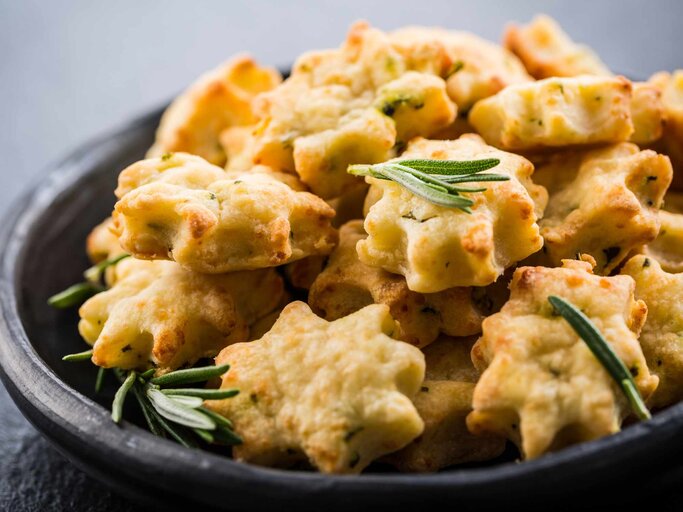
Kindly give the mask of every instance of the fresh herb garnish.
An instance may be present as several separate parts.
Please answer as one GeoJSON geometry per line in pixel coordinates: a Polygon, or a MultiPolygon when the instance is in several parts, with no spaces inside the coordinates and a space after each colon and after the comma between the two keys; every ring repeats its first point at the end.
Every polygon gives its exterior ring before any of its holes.
{"type": "Polygon", "coordinates": [[[571,303],[557,296],[549,296],[548,300],[556,312],[566,320],[604,367],[612,378],[620,387],[627,398],[635,414],[642,420],[650,419],[651,415],[644,402],[636,386],[632,374],[616,354],[597,328],[585,314],[571,303]]]}
{"type": "Polygon", "coordinates": [[[484,159],[467,161],[416,159],[410,159],[386,162],[372,165],[364,164],[350,165],[347,172],[357,176],[369,176],[374,178],[394,181],[416,195],[436,205],[452,208],[457,208],[467,213],[472,213],[470,208],[475,202],[461,194],[483,192],[488,189],[481,187],[477,188],[459,187],[460,184],[467,183],[493,181],[509,181],[509,176],[497,174],[478,174],[496,166],[500,163],[500,159],[484,159]]]}
{"type": "Polygon", "coordinates": [[[91,349],[85,351],[77,353],[69,354],[63,357],[61,361],[70,362],[76,362],[90,360],[93,354],[93,350],[91,349]]]}
{"type": "Polygon", "coordinates": [[[101,282],[105,270],[111,266],[115,265],[121,260],[130,256],[124,253],[98,263],[85,271],[84,274],[86,281],[72,285],[66,289],[52,296],[48,300],[48,304],[54,308],[63,309],[79,305],[92,296],[107,289],[101,282]]]}
{"type": "Polygon", "coordinates": [[[58,309],[63,309],[75,306],[80,304],[92,296],[104,290],[104,287],[95,284],[90,282],[83,282],[71,286],[64,290],[50,297],[47,302],[51,306],[58,309]]]}
{"type": "MultiPolygon", "coordinates": [[[[233,430],[230,420],[204,407],[204,400],[219,400],[233,397],[239,393],[238,389],[171,388],[165,387],[204,382],[212,378],[221,376],[229,370],[229,365],[221,365],[178,370],[153,379],[154,369],[150,369],[144,372],[128,371],[114,368],[113,372],[121,384],[114,397],[111,415],[113,421],[118,424],[123,416],[123,406],[128,395],[132,394],[136,399],[151,432],[157,436],[170,437],[186,447],[197,447],[197,438],[208,443],[228,445],[240,444],[242,440],[233,430]]],[[[84,352],[64,356],[63,360],[71,362],[89,360],[92,356],[92,349],[84,352]]],[[[105,369],[100,368],[98,374],[98,392],[105,369]]]]}
{"type": "Polygon", "coordinates": [[[106,373],[106,368],[102,367],[99,367],[98,370],[95,383],[95,392],[98,393],[100,392],[103,386],[106,373]]]}
{"type": "Polygon", "coordinates": [[[91,267],[86,270],[83,275],[87,281],[95,283],[100,283],[104,272],[108,267],[115,265],[120,261],[130,256],[129,254],[123,253],[116,256],[106,260],[102,261],[91,267]]]}

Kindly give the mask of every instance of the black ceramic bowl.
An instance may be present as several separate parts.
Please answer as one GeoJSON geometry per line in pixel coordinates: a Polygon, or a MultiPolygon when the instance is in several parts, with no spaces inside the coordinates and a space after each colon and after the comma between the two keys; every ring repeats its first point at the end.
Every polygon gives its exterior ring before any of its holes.
{"type": "Polygon", "coordinates": [[[2,312],[0,320],[0,361],[5,384],[23,413],[59,450],[87,472],[136,500],[180,506],[201,503],[220,510],[251,509],[339,510],[373,508],[381,510],[445,505],[459,511],[500,503],[557,505],[585,497],[584,491],[600,489],[607,498],[632,497],[639,488],[653,491],[668,482],[681,482],[683,470],[678,468],[683,437],[683,403],[660,413],[653,420],[628,427],[620,434],[577,446],[525,463],[508,462],[487,467],[461,468],[430,475],[374,473],[357,476],[328,476],[311,472],[275,470],[234,462],[229,458],[199,450],[191,450],[157,437],[129,422],[117,427],[110,419],[108,407],[112,396],[94,397],[94,369],[86,364],[62,363],[61,356],[84,348],[76,330],[77,312],[52,310],[45,302],[50,295],[79,280],[88,263],[84,254],[84,240],[91,228],[111,212],[117,174],[126,165],[141,158],[151,142],[161,111],[156,111],[119,130],[91,142],[46,173],[34,189],[16,203],[3,223],[0,292],[2,312]]]}

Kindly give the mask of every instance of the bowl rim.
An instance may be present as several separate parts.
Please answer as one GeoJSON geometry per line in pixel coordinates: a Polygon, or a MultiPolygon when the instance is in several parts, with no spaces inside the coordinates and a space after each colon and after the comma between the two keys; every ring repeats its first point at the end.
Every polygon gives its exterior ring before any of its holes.
{"type": "MultiPolygon", "coordinates": [[[[408,486],[414,494],[423,491],[441,491],[453,496],[465,496],[495,485],[521,485],[525,481],[543,482],[573,478],[587,485],[601,471],[645,452],[651,453],[655,436],[662,445],[678,436],[683,428],[683,402],[656,414],[652,420],[632,425],[616,434],[570,447],[521,464],[510,462],[488,467],[455,469],[433,474],[400,473],[394,474],[330,475],[313,472],[269,468],[243,463],[205,451],[188,449],[165,439],[158,438],[145,430],[125,421],[118,427],[111,421],[108,410],[67,385],[42,359],[32,345],[22,324],[18,308],[22,262],[34,221],[43,216],[60,196],[71,193],[78,182],[92,173],[92,164],[116,148],[107,147],[125,132],[144,128],[157,120],[162,109],[157,108],[116,129],[86,142],[57,164],[49,166],[35,179],[32,186],[6,210],[0,236],[0,243],[4,249],[0,259],[0,376],[23,414],[45,435],[80,466],[93,467],[73,452],[78,444],[88,453],[107,452],[121,474],[141,484],[157,485],[150,478],[158,479],[159,472],[179,478],[191,485],[206,485],[205,476],[211,473],[214,480],[228,479],[233,489],[240,485],[256,485],[261,496],[330,496],[335,491],[371,493],[387,497],[408,486]],[[148,467],[137,466],[142,452],[148,467]]],[[[95,476],[106,478],[113,466],[95,476]]]]}

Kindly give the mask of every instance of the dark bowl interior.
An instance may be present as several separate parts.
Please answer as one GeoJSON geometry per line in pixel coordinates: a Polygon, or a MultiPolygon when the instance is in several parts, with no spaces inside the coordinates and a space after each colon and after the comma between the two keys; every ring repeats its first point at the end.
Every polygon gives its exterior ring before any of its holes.
{"type": "Polygon", "coordinates": [[[0,321],[0,360],[6,385],[25,415],[66,455],[81,467],[118,490],[141,501],[182,506],[199,503],[223,510],[259,507],[340,510],[349,508],[444,505],[468,509],[515,500],[519,504],[570,502],[580,498],[583,490],[595,490],[598,485],[605,496],[624,496],[620,490],[625,484],[652,492],[680,479],[683,472],[677,463],[683,450],[683,403],[660,413],[652,421],[631,426],[618,435],[581,445],[522,464],[508,461],[485,467],[454,468],[434,475],[406,475],[376,472],[359,476],[326,476],[311,472],[276,470],[245,465],[205,451],[191,450],[155,437],[131,423],[115,426],[107,414],[115,383],[109,382],[103,394],[94,394],[95,369],[89,364],[62,363],[61,356],[85,348],[76,330],[77,311],[56,311],[46,304],[47,297],[81,279],[82,270],[89,265],[84,252],[84,239],[93,226],[110,214],[114,201],[113,191],[119,170],[142,157],[151,143],[160,113],[159,109],[123,128],[88,144],[55,167],[14,207],[3,225],[3,255],[0,279],[2,314],[0,321]]]}

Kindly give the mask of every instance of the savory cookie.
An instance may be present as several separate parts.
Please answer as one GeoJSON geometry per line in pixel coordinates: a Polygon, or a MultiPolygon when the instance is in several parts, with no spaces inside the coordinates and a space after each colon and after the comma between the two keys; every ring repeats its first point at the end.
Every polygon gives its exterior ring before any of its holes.
{"type": "MultiPolygon", "coordinates": [[[[86,252],[91,262],[95,264],[126,254],[119,244],[117,235],[113,232],[113,220],[110,216],[98,225],[94,227],[87,237],[86,242],[86,252]]],[[[119,270],[123,266],[130,265],[130,262],[123,259],[116,264],[107,266],[104,272],[104,282],[109,288],[115,283],[119,270]]]]}
{"type": "Polygon", "coordinates": [[[634,82],[633,86],[631,106],[631,113],[634,131],[629,140],[641,146],[650,144],[660,139],[664,133],[665,121],[665,113],[661,90],[656,86],[647,82],[634,82]]]}
{"type": "Polygon", "coordinates": [[[556,314],[548,299],[551,294],[563,297],[582,310],[603,334],[613,349],[631,371],[638,389],[645,399],[657,388],[658,378],[650,373],[638,341],[639,334],[647,313],[646,303],[634,299],[635,282],[628,276],[602,277],[591,274],[591,263],[575,260],[565,260],[562,268],[523,267],[516,269],[511,286],[511,297],[501,311],[484,320],[482,336],[472,349],[472,360],[482,374],[473,394],[473,411],[466,420],[472,433],[490,432],[506,436],[517,444],[525,458],[530,459],[570,444],[593,439],[617,432],[623,419],[630,413],[629,403],[621,389],[565,319],[556,314]]]}
{"type": "Polygon", "coordinates": [[[339,245],[331,255],[325,268],[318,276],[310,288],[308,302],[314,312],[327,320],[336,320],[374,303],[387,305],[393,318],[397,321],[398,328],[393,337],[421,347],[427,345],[436,339],[440,332],[453,336],[465,336],[479,333],[484,314],[473,303],[471,288],[451,288],[437,293],[423,294],[410,291],[403,276],[392,274],[380,268],[367,265],[361,262],[356,251],[356,244],[367,236],[363,228],[363,220],[350,221],[341,228],[339,245]]]}
{"type": "Polygon", "coordinates": [[[683,272],[683,214],[660,210],[658,213],[660,224],[659,232],[655,240],[647,244],[644,248],[644,253],[651,258],[657,261],[666,272],[677,273],[683,272]]]}
{"type": "MultiPolygon", "coordinates": [[[[81,306],[79,328],[81,335],[94,348],[93,363],[103,367],[116,367],[126,369],[141,369],[152,365],[162,372],[193,363],[204,357],[213,357],[228,344],[247,340],[250,326],[274,310],[283,297],[283,281],[273,269],[217,275],[198,274],[184,269],[174,262],[141,260],[133,258],[125,258],[108,268],[105,279],[109,289],[92,297],[81,306]]],[[[111,258],[122,253],[116,239],[109,231],[110,218],[93,230],[87,241],[88,254],[95,260],[111,258]]]]}
{"type": "Polygon", "coordinates": [[[310,193],[297,191],[286,183],[297,180],[292,176],[271,172],[262,168],[240,173],[228,173],[198,157],[176,152],[167,158],[146,160],[132,165],[121,173],[117,193],[120,198],[113,213],[115,229],[122,247],[136,257],[148,259],[171,259],[190,269],[200,272],[218,273],[276,266],[308,256],[330,253],[336,243],[337,233],[330,223],[335,211],[318,197],[310,193]]]}
{"type": "Polygon", "coordinates": [[[434,55],[445,55],[448,67],[432,70],[446,80],[448,95],[465,114],[477,101],[495,94],[509,85],[531,81],[531,77],[526,72],[521,62],[510,52],[498,45],[467,32],[447,30],[430,27],[412,27],[399,28],[388,35],[396,49],[410,62],[409,66],[425,71],[430,62],[441,61],[434,55]]]}
{"type": "Polygon", "coordinates": [[[381,459],[402,471],[432,472],[452,465],[470,462],[489,460],[500,455],[505,446],[504,438],[494,435],[473,435],[466,427],[466,417],[472,410],[471,403],[473,391],[479,375],[471,360],[470,353],[476,337],[459,338],[440,336],[436,341],[424,349],[426,365],[425,379],[418,394],[412,399],[425,425],[424,431],[418,438],[401,450],[387,456],[381,459]]]}
{"type": "Polygon", "coordinates": [[[528,25],[509,24],[502,39],[505,47],[519,57],[529,73],[538,80],[553,77],[571,77],[584,74],[593,75],[611,75],[609,69],[589,47],[577,44],[566,34],[555,20],[545,15],[537,15],[528,25]]]}
{"type": "Polygon", "coordinates": [[[226,154],[220,142],[220,135],[226,128],[253,124],[256,120],[252,107],[253,98],[260,93],[274,88],[281,80],[281,76],[275,69],[260,67],[251,57],[239,55],[204,74],[184,92],[176,98],[163,115],[156,134],[156,140],[148,152],[147,157],[157,157],[169,152],[185,152],[197,155],[216,165],[226,165],[226,154]]]}
{"type": "Polygon", "coordinates": [[[544,240],[543,254],[540,260],[558,267],[563,259],[574,258],[578,254],[590,254],[597,262],[596,273],[608,274],[624,260],[630,251],[655,239],[660,225],[658,210],[671,180],[671,166],[668,158],[649,150],[641,151],[633,143],[623,143],[583,152],[555,154],[535,169],[534,180],[548,188],[550,197],[543,219],[539,222],[544,240]]]}
{"type": "Polygon", "coordinates": [[[627,141],[634,131],[631,113],[632,83],[622,77],[600,77],[584,75],[570,78],[550,78],[526,84],[513,85],[490,97],[475,104],[469,115],[469,121],[488,143],[505,150],[530,150],[578,145],[627,141]]]}
{"type": "Polygon", "coordinates": [[[670,156],[674,167],[674,174],[673,187],[679,190],[683,190],[683,70],[678,70],[670,74],[665,72],[658,73],[651,77],[649,82],[661,90],[666,123],[663,138],[658,148],[670,156]]]}
{"type": "Polygon", "coordinates": [[[395,144],[400,141],[399,136],[428,135],[449,125],[455,119],[456,107],[447,95],[445,80],[439,75],[446,72],[450,62],[447,55],[437,49],[420,62],[409,61],[394,45],[387,34],[360,21],[352,27],[344,44],[339,49],[310,52],[300,57],[293,68],[291,76],[275,89],[258,97],[255,106],[260,121],[253,131],[251,139],[241,144],[253,163],[267,165],[277,170],[295,171],[314,193],[326,199],[338,197],[359,180],[345,172],[350,163],[372,163],[387,160],[395,144]]]}
{"type": "Polygon", "coordinates": [[[376,266],[405,276],[409,289],[421,293],[433,293],[455,287],[472,286],[484,286],[492,283],[510,266],[540,249],[542,245],[537,219],[541,216],[547,200],[545,188],[532,184],[533,165],[523,157],[501,151],[486,145],[480,137],[470,134],[453,141],[439,141],[416,139],[411,142],[402,158],[418,158],[464,160],[492,158],[499,159],[501,163],[491,171],[509,176],[509,181],[481,183],[487,190],[470,196],[474,203],[471,214],[458,209],[439,206],[425,200],[392,181],[365,178],[372,186],[368,197],[374,197],[364,222],[368,237],[358,242],[357,249],[360,260],[367,265],[376,266]],[[373,187],[381,192],[376,194],[372,192],[373,187]]]}
{"type": "Polygon", "coordinates": [[[683,399],[683,273],[673,274],[664,271],[658,262],[647,256],[639,255],[630,259],[622,270],[622,274],[632,276],[636,284],[636,297],[647,304],[648,312],[646,321],[639,340],[649,367],[653,374],[659,377],[659,385],[647,403],[653,407],[659,408],[668,406],[683,399]]]}
{"type": "Polygon", "coordinates": [[[237,388],[241,393],[230,399],[206,402],[208,407],[230,419],[244,443],[233,448],[235,459],[265,465],[285,465],[304,457],[324,473],[358,473],[376,458],[403,447],[422,433],[424,425],[410,399],[419,391],[424,375],[424,357],[417,347],[390,338],[396,327],[386,305],[371,305],[345,318],[328,322],[316,316],[304,302],[293,302],[286,307],[271,330],[259,340],[229,346],[216,357],[216,364],[231,364],[231,370],[223,376],[222,389],[237,388]]]}
{"type": "MultiPolygon", "coordinates": [[[[590,48],[574,43],[553,18],[543,15],[538,15],[526,27],[513,24],[508,27],[504,36],[504,45],[521,59],[530,74],[539,79],[554,77],[574,77],[582,75],[612,76],[611,72],[590,48]]],[[[638,144],[648,144],[660,138],[663,131],[664,120],[663,105],[659,88],[650,83],[634,82],[633,86],[631,106],[631,114],[634,130],[629,140],[638,144]]]]}
{"type": "Polygon", "coordinates": [[[255,107],[260,120],[249,136],[242,129],[229,132],[224,143],[241,153],[230,166],[244,166],[245,161],[267,165],[278,170],[295,171],[314,193],[326,199],[338,197],[359,180],[345,172],[349,164],[381,162],[399,153],[411,137],[431,136],[450,126],[455,121],[456,105],[466,110],[476,101],[497,92],[507,85],[531,80],[520,62],[506,50],[470,34],[416,27],[405,28],[388,34],[360,22],[353,25],[344,44],[339,49],[310,52],[300,57],[287,80],[274,90],[258,96],[255,107]]]}
{"type": "Polygon", "coordinates": [[[470,382],[443,380],[425,380],[419,392],[412,401],[424,423],[424,431],[418,438],[401,450],[384,457],[383,461],[392,465],[404,472],[433,472],[451,465],[490,460],[500,455],[505,447],[505,438],[489,434],[475,435],[469,432],[466,423],[466,417],[472,411],[471,402],[475,384],[470,382]]]}

